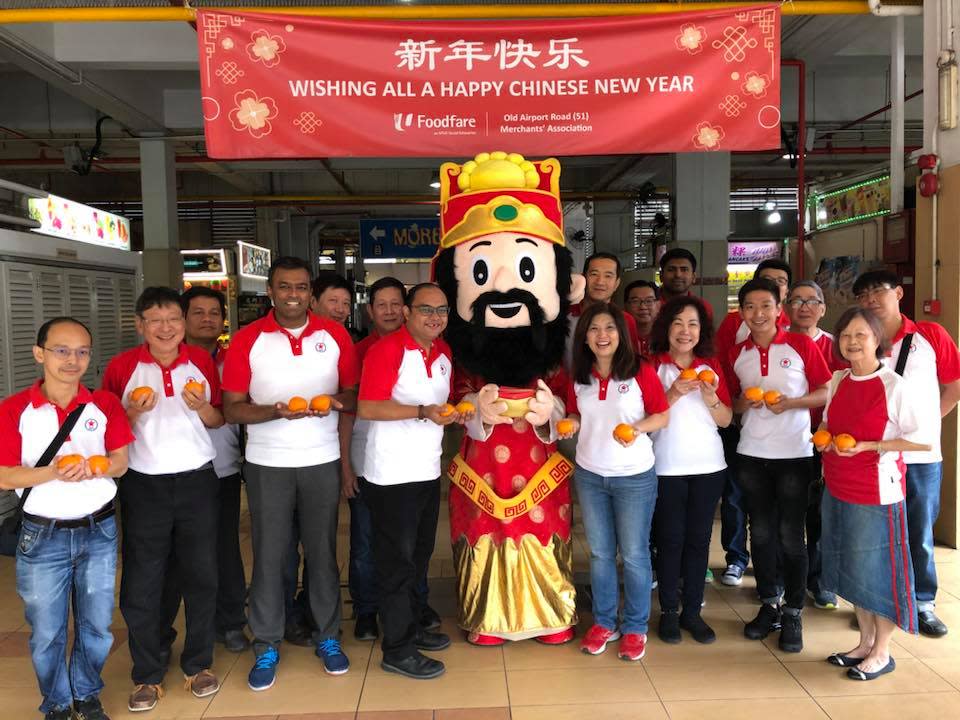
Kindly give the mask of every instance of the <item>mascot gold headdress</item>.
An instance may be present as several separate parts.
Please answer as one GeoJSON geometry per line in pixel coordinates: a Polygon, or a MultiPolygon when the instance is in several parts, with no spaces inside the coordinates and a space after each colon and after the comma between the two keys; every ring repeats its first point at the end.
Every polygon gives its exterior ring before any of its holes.
{"type": "Polygon", "coordinates": [[[556,645],[571,640],[576,619],[572,569],[570,475],[573,466],[556,451],[556,422],[563,417],[567,379],[562,367],[570,304],[582,297],[584,278],[572,273],[572,258],[565,244],[559,188],[560,166],[558,160],[529,161],[519,154],[483,153],[464,164],[444,163],[441,168],[441,246],[434,260],[434,276],[452,304],[447,334],[456,366],[454,398],[470,400],[478,408],[474,419],[466,424],[463,446],[451,466],[450,519],[459,602],[458,621],[472,643],[488,645],[531,638],[556,645]]]}

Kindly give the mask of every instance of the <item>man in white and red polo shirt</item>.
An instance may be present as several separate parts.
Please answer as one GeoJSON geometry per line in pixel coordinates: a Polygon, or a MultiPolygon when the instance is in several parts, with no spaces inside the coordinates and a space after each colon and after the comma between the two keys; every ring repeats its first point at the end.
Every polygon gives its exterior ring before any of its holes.
{"type": "Polygon", "coordinates": [[[336,548],[337,517],[340,494],[338,411],[354,409],[358,374],[355,352],[347,331],[337,323],[310,313],[311,276],[308,264],[300,258],[280,257],[270,266],[267,289],[274,308],[269,314],[239,331],[233,338],[224,369],[225,412],[228,422],[248,425],[244,469],[252,526],[254,565],[249,595],[249,624],[254,637],[256,661],[248,676],[248,684],[254,691],[268,690],[275,681],[279,645],[285,634],[284,563],[289,551],[292,525],[297,514],[308,574],[310,607],[317,626],[313,639],[328,674],[343,674],[350,664],[340,645],[340,595],[336,548]],[[325,395],[330,403],[317,410],[303,404],[325,395]],[[289,407],[295,397],[302,405],[289,407]]]}
{"type": "MultiPolygon", "coordinates": [[[[586,259],[583,273],[586,280],[585,295],[580,303],[571,304],[568,316],[569,330],[565,347],[564,368],[569,371],[572,361],[572,345],[575,328],[584,309],[593,303],[609,303],[620,285],[622,273],[622,267],[618,257],[612,253],[598,252],[586,259]]],[[[641,343],[636,321],[630,313],[623,309],[623,315],[632,346],[636,354],[640,352],[641,343]]]]}
{"type": "Polygon", "coordinates": [[[780,291],[776,283],[761,278],[748,281],[739,292],[739,304],[750,334],[733,348],[728,358],[730,393],[735,399],[734,412],[742,415],[742,427],[737,452],[738,479],[746,500],[755,572],[762,606],[756,618],[745,626],[744,632],[747,638],[761,640],[783,623],[778,645],[783,652],[802,651],[802,626],[800,616],[805,601],[808,558],[804,540],[813,447],[811,443],[810,409],[824,405],[831,374],[818,348],[808,336],[782,331],[775,322],[781,312],[780,291]],[[784,604],[780,608],[779,557],[782,561],[784,604]]]}
{"type": "Polygon", "coordinates": [[[147,287],[136,302],[136,327],[146,343],[116,356],[106,368],[102,386],[122,401],[137,439],[130,447],[129,470],[120,485],[123,532],[123,567],[120,604],[129,633],[129,643],[133,662],[132,677],[135,687],[127,705],[133,712],[153,709],[159,699],[169,651],[167,629],[162,627],[165,613],[161,591],[170,568],[176,566],[184,600],[187,630],[180,664],[193,694],[205,698],[220,689],[212,670],[217,584],[217,519],[219,512],[219,482],[211,464],[216,454],[207,429],[222,426],[219,377],[211,356],[200,348],[184,345],[185,323],[178,292],[166,287],[147,287]]]}
{"type": "MultiPolygon", "coordinates": [[[[737,447],[740,435],[740,427],[736,418],[729,426],[720,430],[728,470],[726,483],[721,503],[721,542],[726,554],[727,569],[721,574],[721,582],[726,586],[739,586],[750,558],[747,546],[746,510],[737,475],[737,447]]],[[[725,364],[733,347],[747,338],[750,331],[739,310],[733,310],[723,319],[715,335],[716,357],[725,364]]],[[[753,277],[767,279],[777,284],[781,304],[786,299],[792,276],[792,270],[788,264],[777,258],[761,261],[753,277]]],[[[781,312],[776,319],[777,328],[784,329],[789,326],[790,321],[786,312],[781,312]]],[[[730,368],[724,367],[725,378],[730,378],[730,368]]]]}
{"type": "Polygon", "coordinates": [[[444,426],[463,419],[453,408],[445,407],[452,390],[453,368],[450,349],[440,337],[447,324],[449,306],[442,290],[430,282],[411,288],[404,307],[405,325],[376,343],[365,355],[357,416],[370,422],[360,489],[372,513],[374,555],[380,592],[379,612],[383,628],[383,669],[416,679],[434,678],[445,672],[443,663],[423,655],[420,650],[442,650],[450,645],[449,636],[420,628],[419,619],[423,610],[415,589],[418,582],[425,575],[434,546],[439,512],[442,438],[444,426]]]}
{"type": "Polygon", "coordinates": [[[853,291],[861,307],[872,310],[883,323],[885,334],[892,344],[891,352],[884,360],[885,365],[903,376],[908,394],[916,404],[920,428],[906,439],[932,447],[928,452],[903,452],[906,469],[906,500],[910,550],[912,557],[920,633],[932,637],[941,637],[949,631],[935,613],[935,602],[938,585],[934,554],[933,527],[939,514],[942,473],[941,419],[954,409],[960,399],[960,354],[954,341],[942,326],[932,322],[914,322],[900,312],[899,304],[904,294],[896,274],[883,270],[862,273],[855,281],[853,291]]]}
{"type": "Polygon", "coordinates": [[[23,503],[23,520],[16,555],[16,584],[31,630],[30,653],[42,698],[40,709],[48,720],[70,720],[74,718],[106,718],[99,697],[104,686],[101,673],[113,642],[111,631],[117,556],[117,530],[114,514],[115,479],[127,471],[127,447],[134,439],[120,401],[108,392],[88,390],[79,384],[89,365],[92,341],[88,328],[75,319],[60,316],[41,325],[32,354],[43,369],[43,380],[0,403],[0,489],[17,491],[23,503]],[[78,411],[73,428],[60,446],[51,448],[52,460],[38,465],[63,424],[78,411]],[[67,659],[68,615],[72,604],[75,636],[68,667],[67,659]]]}

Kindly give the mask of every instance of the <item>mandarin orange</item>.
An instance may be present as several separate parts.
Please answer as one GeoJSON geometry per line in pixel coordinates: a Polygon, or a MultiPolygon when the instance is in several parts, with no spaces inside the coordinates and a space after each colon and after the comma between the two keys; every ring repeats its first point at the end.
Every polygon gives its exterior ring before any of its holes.
{"type": "Polygon", "coordinates": [[[573,432],[574,428],[574,423],[571,419],[565,418],[558,421],[556,426],[558,434],[568,434],[573,432]]]}
{"type": "Polygon", "coordinates": [[[69,454],[64,456],[63,456],[58,460],[56,465],[57,469],[62,471],[69,467],[83,462],[84,460],[83,456],[78,454],[69,454]]]}
{"type": "Polygon", "coordinates": [[[712,385],[716,382],[717,376],[713,370],[705,369],[698,374],[698,379],[702,382],[708,385],[712,385]]]}
{"type": "Polygon", "coordinates": [[[626,443],[632,442],[636,437],[636,430],[630,424],[621,423],[616,426],[613,432],[614,437],[626,443]]]}
{"type": "Polygon", "coordinates": [[[838,435],[833,438],[834,445],[839,450],[851,450],[857,443],[856,439],[848,434],[844,433],[838,435]]]}
{"type": "Polygon", "coordinates": [[[759,387],[750,387],[745,390],[743,394],[746,399],[754,403],[763,401],[764,397],[764,391],[759,387]]]}
{"type": "Polygon", "coordinates": [[[696,370],[692,368],[686,368],[680,372],[679,378],[682,380],[693,380],[697,379],[698,375],[696,370]]]}
{"type": "Polygon", "coordinates": [[[104,476],[108,472],[110,465],[110,461],[108,457],[103,455],[94,455],[87,458],[91,473],[98,477],[104,476]]]}
{"type": "Polygon", "coordinates": [[[131,394],[131,399],[136,402],[140,402],[142,400],[149,401],[154,392],[152,388],[148,386],[142,386],[134,389],[131,394]]]}
{"type": "Polygon", "coordinates": [[[310,410],[321,412],[326,412],[330,409],[332,404],[331,399],[328,395],[319,395],[313,397],[310,401],[309,406],[310,410]]]}
{"type": "Polygon", "coordinates": [[[293,412],[302,412],[308,410],[308,403],[306,399],[299,396],[295,396],[289,400],[287,405],[289,410],[293,412]]]}
{"type": "Polygon", "coordinates": [[[821,448],[828,446],[832,439],[831,433],[825,430],[817,430],[812,437],[812,442],[816,447],[821,448]]]}

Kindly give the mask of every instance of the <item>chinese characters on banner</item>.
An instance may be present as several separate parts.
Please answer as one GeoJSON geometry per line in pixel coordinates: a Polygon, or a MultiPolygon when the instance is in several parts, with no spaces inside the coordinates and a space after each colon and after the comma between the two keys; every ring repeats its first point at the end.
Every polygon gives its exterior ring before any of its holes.
{"type": "Polygon", "coordinates": [[[501,22],[422,22],[332,21],[302,17],[198,10],[202,103],[209,156],[218,158],[350,156],[460,156],[502,147],[522,150],[527,155],[721,151],[777,148],[780,143],[780,13],[777,5],[643,17],[501,22]]]}

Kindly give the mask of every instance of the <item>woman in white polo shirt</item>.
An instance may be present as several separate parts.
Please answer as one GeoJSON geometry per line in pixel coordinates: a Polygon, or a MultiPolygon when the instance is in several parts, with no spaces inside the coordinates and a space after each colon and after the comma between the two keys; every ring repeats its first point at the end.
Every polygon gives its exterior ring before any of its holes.
{"type": "Polygon", "coordinates": [[[584,311],[574,333],[572,356],[573,383],[567,407],[574,426],[560,437],[571,437],[579,426],[576,456],[575,482],[591,553],[591,575],[594,623],[581,643],[581,649],[588,654],[601,654],[609,642],[622,637],[618,654],[623,660],[639,660],[645,653],[652,578],[649,549],[650,526],[657,495],[657,482],[650,433],[667,426],[669,407],[653,366],[635,356],[620,308],[601,302],[584,311]],[[617,556],[618,548],[624,564],[624,617],[619,629],[617,620],[618,596],[617,556]]]}
{"type": "Polygon", "coordinates": [[[806,593],[807,558],[805,542],[805,519],[810,482],[813,447],[811,443],[810,410],[826,403],[826,386],[831,376],[821,352],[808,336],[784,331],[776,325],[781,309],[780,290],[775,283],[762,278],[750,280],[738,293],[739,308],[750,334],[729,352],[730,371],[725,372],[734,401],[734,412],[742,415],[742,428],[737,450],[738,479],[746,497],[755,574],[762,605],[757,617],[746,625],[743,632],[748,639],[761,640],[780,627],[779,646],[783,652],[801,652],[803,644],[801,615],[806,593]],[[782,575],[783,607],[779,606],[782,575]]]}
{"type": "Polygon", "coordinates": [[[830,384],[822,428],[832,436],[815,438],[822,453],[826,489],[822,503],[823,586],[855,605],[861,640],[853,650],[832,655],[826,661],[847,669],[849,679],[871,680],[894,670],[896,664],[890,654],[890,638],[897,627],[915,635],[919,628],[907,524],[904,451],[927,451],[930,447],[903,439],[914,435],[921,425],[916,400],[903,378],[882,362],[890,348],[881,322],[869,309],[851,308],[842,315],[836,327],[837,348],[852,368],[837,372],[830,384]]]}
{"type": "Polygon", "coordinates": [[[682,627],[699,643],[712,643],[717,637],[700,615],[714,514],[724,488],[726,465],[718,428],[727,427],[732,419],[731,401],[717,360],[713,355],[713,329],[704,304],[698,297],[680,296],[666,302],[651,331],[651,348],[659,377],[671,408],[671,423],[653,435],[653,441],[659,487],[655,516],[655,532],[661,613],[658,635],[665,643],[679,643],[682,627]]]}

